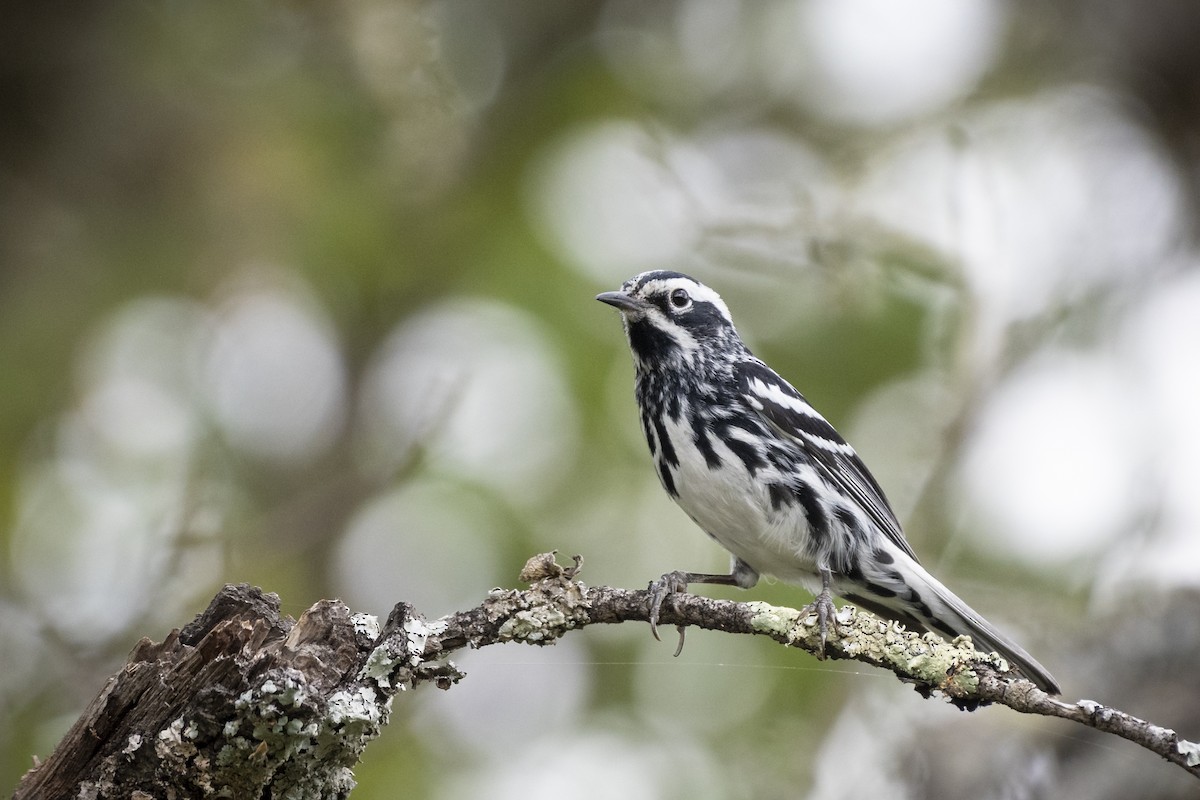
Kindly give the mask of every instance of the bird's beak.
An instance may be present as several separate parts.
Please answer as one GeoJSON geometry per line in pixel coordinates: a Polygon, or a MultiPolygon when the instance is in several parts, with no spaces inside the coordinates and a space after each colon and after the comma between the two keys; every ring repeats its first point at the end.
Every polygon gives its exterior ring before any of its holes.
{"type": "Polygon", "coordinates": [[[637,312],[643,310],[647,304],[643,301],[620,291],[609,291],[597,295],[595,299],[599,301],[615,307],[623,312],[637,312]]]}

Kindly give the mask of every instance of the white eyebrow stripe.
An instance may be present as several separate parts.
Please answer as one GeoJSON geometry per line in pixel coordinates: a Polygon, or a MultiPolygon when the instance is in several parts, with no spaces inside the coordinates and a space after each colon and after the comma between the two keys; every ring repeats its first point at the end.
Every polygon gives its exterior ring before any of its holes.
{"type": "MultiPolygon", "coordinates": [[[[717,307],[726,319],[732,324],[732,317],[726,304],[716,291],[705,285],[687,278],[673,277],[671,278],[658,278],[647,281],[636,291],[643,296],[660,293],[667,294],[674,289],[681,288],[686,290],[695,302],[707,302],[717,307]]],[[[635,286],[641,276],[632,279],[635,286]]]]}

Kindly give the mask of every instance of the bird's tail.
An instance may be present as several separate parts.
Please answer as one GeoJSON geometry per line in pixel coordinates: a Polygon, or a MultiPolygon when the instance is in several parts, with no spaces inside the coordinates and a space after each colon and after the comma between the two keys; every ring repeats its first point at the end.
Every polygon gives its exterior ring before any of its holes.
{"type": "Polygon", "coordinates": [[[976,650],[984,652],[997,652],[1042,690],[1052,694],[1060,694],[1061,690],[1052,675],[1026,651],[997,629],[924,569],[918,562],[896,549],[891,549],[892,563],[877,563],[870,573],[844,587],[848,591],[837,591],[846,599],[884,617],[899,621],[911,630],[929,630],[951,638],[960,635],[970,635],[976,650]]]}

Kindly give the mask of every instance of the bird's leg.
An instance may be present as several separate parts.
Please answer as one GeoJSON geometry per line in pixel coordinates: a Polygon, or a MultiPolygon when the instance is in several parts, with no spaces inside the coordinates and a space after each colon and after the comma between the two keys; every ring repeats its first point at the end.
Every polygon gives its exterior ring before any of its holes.
{"type": "MultiPolygon", "coordinates": [[[[657,629],[661,606],[667,597],[677,593],[686,593],[689,583],[699,583],[725,585],[743,585],[744,579],[739,580],[737,573],[721,574],[695,573],[683,571],[674,571],[663,575],[649,584],[649,622],[652,634],[656,640],[661,641],[657,629]]],[[[677,648],[674,654],[676,657],[682,652],[685,634],[685,626],[678,625],[679,638],[677,648]]]]}
{"type": "Polygon", "coordinates": [[[815,597],[813,601],[802,609],[802,618],[811,613],[816,613],[821,639],[821,643],[818,658],[823,660],[825,656],[825,648],[828,630],[831,622],[835,633],[841,634],[836,614],[836,607],[833,602],[831,589],[832,575],[828,567],[821,566],[819,570],[822,584],[822,589],[815,597]]]}

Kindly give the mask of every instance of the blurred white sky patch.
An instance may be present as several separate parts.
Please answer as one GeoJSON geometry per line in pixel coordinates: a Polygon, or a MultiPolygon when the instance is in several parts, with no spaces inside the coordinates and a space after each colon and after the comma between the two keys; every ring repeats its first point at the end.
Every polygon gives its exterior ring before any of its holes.
{"type": "MultiPolygon", "coordinates": [[[[901,764],[893,757],[897,744],[915,735],[911,691],[902,695],[897,686],[878,688],[867,686],[852,695],[822,740],[811,742],[810,747],[819,748],[812,762],[815,768],[809,798],[816,800],[834,800],[868,798],[909,798],[901,764]],[[846,769],[848,763],[871,764],[871,769],[846,769]]],[[[928,719],[930,715],[946,714],[949,705],[921,703],[922,719],[928,719]]]]}
{"type": "Polygon", "coordinates": [[[1045,747],[1019,735],[1020,728],[1033,725],[1010,714],[965,714],[948,703],[923,700],[909,688],[893,681],[858,682],[823,737],[816,735],[810,746],[817,750],[811,787],[805,796],[813,800],[855,800],[883,798],[890,800],[923,800],[929,797],[1029,798],[1053,796],[1060,787],[1052,783],[1057,764],[1045,747]],[[945,771],[947,748],[953,746],[959,736],[966,738],[981,751],[1021,766],[992,781],[997,760],[981,765],[977,756],[964,756],[959,760],[969,759],[971,779],[963,779],[976,793],[929,793],[921,791],[926,774],[945,771]],[[849,763],[869,764],[871,768],[847,769],[849,763]]]}
{"type": "Polygon", "coordinates": [[[497,544],[505,534],[497,522],[500,512],[495,506],[451,483],[437,480],[414,479],[400,488],[367,501],[351,520],[337,547],[334,570],[337,592],[351,606],[385,616],[399,597],[414,604],[421,613],[431,617],[475,606],[480,601],[480,588],[494,585],[499,578],[497,544]]]}
{"type": "MultiPolygon", "coordinates": [[[[947,428],[957,418],[959,399],[948,382],[950,377],[942,371],[927,370],[902,379],[885,383],[856,406],[845,433],[883,488],[894,511],[903,524],[910,518],[948,443],[947,428]]],[[[906,531],[920,555],[922,532],[910,529],[906,531]]]]}
{"type": "Polygon", "coordinates": [[[285,467],[290,461],[303,463],[322,454],[339,433],[345,420],[346,380],[335,329],[317,305],[294,279],[286,280],[254,275],[243,284],[232,287],[228,297],[219,307],[214,338],[205,360],[205,380],[202,387],[219,430],[232,447],[285,467]]]}
{"type": "Polygon", "coordinates": [[[1116,100],[1097,87],[1069,86],[1026,99],[999,102],[966,114],[949,130],[922,128],[875,158],[857,192],[860,213],[937,248],[959,261],[976,306],[976,362],[992,364],[1010,323],[1080,299],[1114,281],[1129,280],[1165,259],[1181,240],[1183,194],[1175,172],[1146,134],[1126,117],[1116,100]]]}
{"type": "Polygon", "coordinates": [[[760,313],[752,317],[759,333],[805,312],[806,302],[823,303],[823,294],[796,289],[781,300],[777,292],[755,281],[759,277],[774,281],[777,289],[781,278],[794,287],[804,280],[796,265],[808,265],[813,243],[830,233],[831,220],[844,205],[841,182],[822,156],[803,140],[767,125],[730,128],[720,125],[693,132],[673,153],[672,168],[687,195],[701,231],[697,252],[689,254],[689,262],[727,271],[727,279],[710,279],[728,294],[744,288],[752,292],[756,303],[781,302],[792,310],[782,316],[758,306],[760,313]]]}
{"type": "MultiPolygon", "coordinates": [[[[698,736],[719,736],[722,731],[735,729],[760,714],[770,698],[778,680],[788,676],[759,666],[762,651],[749,642],[731,642],[728,636],[716,632],[692,629],[687,634],[686,646],[678,658],[673,656],[677,639],[675,629],[667,625],[660,629],[661,642],[654,640],[647,625],[635,625],[636,637],[631,637],[638,647],[633,670],[635,707],[647,730],[660,730],[665,737],[675,730],[685,729],[698,736]],[[703,703],[696,703],[697,696],[705,698],[703,703]]],[[[802,589],[795,592],[796,607],[808,600],[802,589]]],[[[704,562],[687,562],[677,566],[689,570],[704,562]]],[[[738,599],[756,600],[752,592],[738,599]]],[[[691,531],[691,537],[706,539],[696,531],[691,531]]]]}
{"type": "Polygon", "coordinates": [[[278,465],[319,455],[340,430],[344,409],[344,372],[331,326],[295,284],[285,289],[280,282],[236,285],[217,311],[183,298],[151,297],[133,300],[104,322],[82,351],[77,368],[79,400],[58,419],[50,451],[23,471],[11,552],[20,587],[64,635],[82,643],[98,645],[144,619],[176,618],[195,596],[218,580],[223,560],[219,535],[234,492],[210,439],[214,426],[233,447],[278,465]]]}
{"type": "Polygon", "coordinates": [[[100,474],[108,465],[92,462],[86,453],[66,453],[23,476],[17,497],[19,509],[11,546],[16,583],[42,614],[42,619],[63,636],[85,646],[100,645],[123,631],[144,613],[165,571],[173,535],[178,533],[177,516],[181,498],[169,490],[182,491],[180,486],[146,486],[100,474]]]}
{"type": "Polygon", "coordinates": [[[137,456],[167,455],[173,452],[187,452],[194,434],[196,419],[186,406],[159,385],[143,379],[116,377],[97,387],[85,400],[82,411],[92,429],[106,440],[107,444],[137,456]]]}
{"type": "Polygon", "coordinates": [[[570,133],[532,164],[527,195],[536,228],[558,256],[606,285],[640,271],[677,261],[692,249],[699,233],[696,212],[674,173],[667,166],[668,152],[672,145],[667,134],[653,135],[639,124],[623,121],[608,121],[570,133]]]}
{"type": "Polygon", "coordinates": [[[558,476],[571,464],[578,435],[578,416],[558,352],[552,346],[553,339],[532,316],[510,306],[486,300],[451,300],[408,319],[390,335],[368,365],[361,392],[361,427],[357,432],[364,465],[372,474],[385,475],[412,459],[416,447],[427,453],[432,467],[495,487],[513,502],[532,502],[554,491],[558,476]]]}
{"type": "MultiPolygon", "coordinates": [[[[4,667],[0,672],[0,717],[9,720],[15,719],[14,711],[26,703],[31,688],[39,685],[38,677],[45,678],[51,675],[44,662],[46,657],[43,624],[30,611],[27,605],[10,595],[0,601],[0,650],[3,654],[4,667]]],[[[74,721],[74,713],[65,724],[44,714],[38,716],[45,722],[30,733],[38,737],[33,741],[39,745],[46,728],[53,728],[52,738],[46,744],[51,748],[56,744],[63,730],[74,721]]]]}
{"type": "Polygon", "coordinates": [[[171,616],[191,602],[195,591],[215,581],[219,564],[215,543],[191,546],[175,554],[172,546],[181,535],[203,533],[194,524],[201,515],[207,520],[205,532],[211,533],[215,514],[205,513],[213,477],[201,478],[193,473],[193,458],[204,429],[195,401],[199,383],[199,357],[213,330],[213,317],[198,304],[176,298],[145,298],[132,301],[104,322],[81,354],[76,371],[80,400],[57,421],[51,451],[22,470],[11,552],[17,584],[46,619],[64,636],[86,645],[100,645],[148,613],[171,616]],[[157,593],[165,580],[172,580],[171,602],[160,602],[157,593]]]}
{"type": "Polygon", "coordinates": [[[1008,26],[1004,6],[994,0],[921,0],[899,3],[886,0],[796,0],[768,3],[688,1],[672,5],[620,0],[606,4],[596,43],[613,73],[631,89],[669,107],[705,107],[708,114],[715,99],[758,112],[783,102],[840,123],[864,126],[890,124],[935,111],[971,93],[994,62],[1008,26]]]}
{"type": "Polygon", "coordinates": [[[79,408],[88,429],[98,435],[113,451],[140,458],[185,458],[201,428],[193,404],[200,382],[201,349],[210,341],[214,327],[214,316],[200,304],[180,298],[148,297],[132,301],[113,314],[89,340],[76,368],[83,391],[79,408]]]}
{"type": "Polygon", "coordinates": [[[1112,602],[1127,597],[1130,584],[1151,586],[1157,592],[1168,586],[1200,586],[1200,415],[1196,412],[1200,389],[1200,272],[1194,262],[1190,270],[1157,285],[1131,313],[1121,334],[1121,352],[1130,363],[1124,375],[1139,404],[1125,413],[1136,418],[1152,459],[1143,467],[1142,480],[1154,506],[1150,531],[1131,530],[1117,540],[1104,557],[1097,591],[1102,601],[1112,602]]]}
{"type": "Polygon", "coordinates": [[[470,675],[449,693],[418,692],[411,698],[416,705],[412,728],[423,731],[422,740],[430,744],[437,742],[455,755],[449,759],[461,765],[463,752],[499,762],[512,755],[522,742],[530,742],[555,731],[566,738],[574,735],[586,711],[593,688],[591,679],[594,667],[584,634],[572,634],[545,647],[513,642],[456,654],[454,661],[470,675]]]}
{"type": "Polygon", "coordinates": [[[868,125],[886,124],[934,111],[971,92],[993,62],[1006,29],[1003,7],[994,0],[917,0],[903,3],[892,0],[806,0],[768,5],[761,76],[779,96],[801,99],[810,110],[840,123],[868,125]]]}
{"type": "Polygon", "coordinates": [[[439,798],[488,798],[492,800],[561,800],[564,796],[577,800],[657,800],[661,798],[696,798],[741,796],[733,791],[702,747],[687,736],[686,729],[674,731],[671,736],[647,738],[629,730],[609,730],[596,726],[590,729],[574,726],[569,736],[550,734],[527,740],[505,739],[509,746],[503,758],[498,758],[474,772],[449,771],[452,779],[440,786],[439,798]]]}
{"type": "Polygon", "coordinates": [[[684,137],[629,121],[607,121],[569,133],[532,163],[528,175],[526,196],[529,215],[544,241],[568,264],[607,287],[646,269],[683,266],[700,252],[720,250],[711,260],[759,260],[775,268],[805,260],[811,240],[822,232],[826,216],[840,204],[840,188],[817,153],[799,139],[764,126],[730,129],[718,126],[684,137]]]}
{"type": "Polygon", "coordinates": [[[1062,561],[1092,554],[1130,526],[1146,498],[1142,495],[1146,438],[1136,398],[1119,365],[1105,356],[1047,350],[1020,367],[988,397],[976,430],[971,435],[961,467],[966,499],[984,512],[969,529],[976,543],[997,554],[1035,562],[1062,561]]]}

